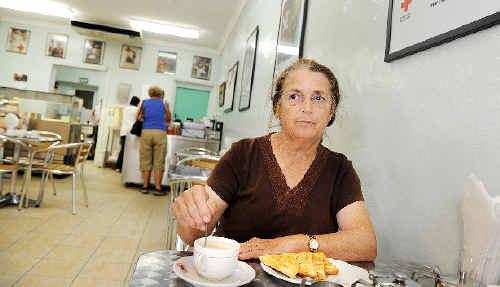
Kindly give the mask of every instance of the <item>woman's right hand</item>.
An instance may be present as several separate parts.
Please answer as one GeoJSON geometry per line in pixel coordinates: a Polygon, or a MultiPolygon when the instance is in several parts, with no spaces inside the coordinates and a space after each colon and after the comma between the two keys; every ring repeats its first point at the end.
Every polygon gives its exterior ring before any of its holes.
{"type": "Polygon", "coordinates": [[[191,188],[181,193],[179,197],[177,197],[172,207],[174,215],[179,225],[202,231],[204,231],[206,223],[210,225],[217,221],[219,217],[227,206],[223,200],[208,186],[195,185],[191,188]]]}

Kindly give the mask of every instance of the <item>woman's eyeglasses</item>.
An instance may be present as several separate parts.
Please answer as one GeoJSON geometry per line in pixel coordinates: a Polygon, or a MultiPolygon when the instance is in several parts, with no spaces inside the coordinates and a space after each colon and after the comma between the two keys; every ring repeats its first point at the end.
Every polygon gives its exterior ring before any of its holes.
{"type": "Polygon", "coordinates": [[[283,97],[286,103],[291,106],[296,106],[304,104],[304,103],[308,98],[311,103],[312,106],[318,108],[327,108],[331,106],[331,100],[324,96],[318,93],[316,93],[308,97],[298,92],[294,91],[287,93],[285,93],[283,97]]]}

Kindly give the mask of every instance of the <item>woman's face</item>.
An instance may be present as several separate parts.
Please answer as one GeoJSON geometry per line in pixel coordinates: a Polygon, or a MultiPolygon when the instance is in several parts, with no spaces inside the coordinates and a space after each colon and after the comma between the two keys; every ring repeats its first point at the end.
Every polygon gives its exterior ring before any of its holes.
{"type": "Polygon", "coordinates": [[[280,120],[283,132],[297,138],[309,138],[314,139],[321,138],[328,123],[332,117],[334,112],[332,105],[332,97],[328,80],[322,73],[314,72],[304,69],[299,69],[290,73],[284,81],[283,89],[283,93],[279,102],[276,114],[280,120]]]}

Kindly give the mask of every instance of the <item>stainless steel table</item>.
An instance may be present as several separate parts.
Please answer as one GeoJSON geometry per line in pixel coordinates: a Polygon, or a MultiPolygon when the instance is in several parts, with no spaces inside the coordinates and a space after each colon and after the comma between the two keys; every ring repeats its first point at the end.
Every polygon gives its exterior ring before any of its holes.
{"type": "MultiPolygon", "coordinates": [[[[160,250],[141,255],[136,263],[133,274],[129,282],[129,287],[152,286],[158,287],[163,286],[175,287],[194,286],[177,277],[173,270],[173,264],[180,257],[193,255],[191,252],[180,252],[168,250],[160,250]]],[[[273,287],[284,286],[297,287],[298,285],[292,284],[278,279],[269,275],[263,271],[257,260],[247,262],[256,272],[256,276],[252,283],[243,286],[254,287],[260,286],[273,287]]],[[[361,267],[368,269],[372,267],[374,263],[369,262],[365,263],[355,264],[361,267]]],[[[329,286],[329,282],[324,282],[313,285],[316,286],[329,286]]]]}
{"type": "MultiPolygon", "coordinates": [[[[3,185],[2,182],[3,174],[0,178],[0,207],[12,205],[18,205],[20,200],[18,195],[13,188],[15,187],[12,185],[10,192],[2,195],[2,189],[3,185]]],[[[36,143],[54,143],[60,141],[59,138],[40,136],[7,136],[13,139],[21,141],[27,144],[31,147],[31,144],[36,143]]],[[[14,147],[13,156],[13,162],[19,162],[21,147],[17,143],[14,147]]],[[[30,163],[25,163],[27,167],[26,171],[28,179],[26,181],[24,188],[28,188],[31,180],[31,170],[28,164],[30,163]]],[[[38,207],[42,201],[38,200],[36,201],[31,201],[34,205],[38,207]]],[[[3,157],[3,146],[0,148],[2,151],[1,153],[3,157]]],[[[33,131],[36,132],[41,132],[39,131],[33,131]]],[[[32,153],[31,149],[29,152],[32,153]]],[[[14,177],[16,175],[11,175],[14,177]]]]}

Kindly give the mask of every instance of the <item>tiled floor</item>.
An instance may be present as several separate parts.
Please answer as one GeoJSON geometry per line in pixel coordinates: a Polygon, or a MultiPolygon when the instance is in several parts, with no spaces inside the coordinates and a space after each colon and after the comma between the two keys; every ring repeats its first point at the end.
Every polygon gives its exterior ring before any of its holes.
{"type": "MultiPolygon", "coordinates": [[[[111,170],[94,167],[91,161],[87,165],[87,176],[86,181],[89,194],[89,208],[83,206],[83,193],[77,192],[77,215],[71,215],[71,178],[56,179],[57,195],[53,195],[49,184],[42,207],[25,209],[18,211],[15,207],[0,208],[0,286],[126,286],[138,256],[149,251],[165,248],[167,220],[168,197],[158,197],[151,195],[143,195],[136,189],[125,188],[121,183],[121,175],[111,170]]],[[[39,177],[34,177],[31,188],[33,198],[37,192],[39,177]]],[[[8,179],[3,185],[8,188],[8,179]]]]}

